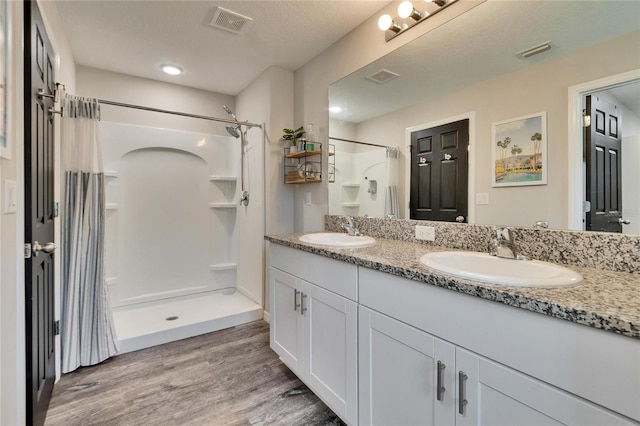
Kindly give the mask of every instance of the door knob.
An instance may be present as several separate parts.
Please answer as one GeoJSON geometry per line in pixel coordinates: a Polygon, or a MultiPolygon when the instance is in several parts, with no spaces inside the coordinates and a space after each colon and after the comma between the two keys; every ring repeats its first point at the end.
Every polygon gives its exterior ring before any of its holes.
{"type": "Polygon", "coordinates": [[[627,225],[631,223],[630,220],[625,219],[621,218],[619,218],[618,221],[619,224],[623,225],[627,225]]]}
{"type": "Polygon", "coordinates": [[[47,253],[51,253],[55,251],[56,247],[55,243],[52,242],[46,243],[42,245],[37,241],[35,241],[32,246],[32,251],[34,256],[36,256],[41,252],[47,253]]]}

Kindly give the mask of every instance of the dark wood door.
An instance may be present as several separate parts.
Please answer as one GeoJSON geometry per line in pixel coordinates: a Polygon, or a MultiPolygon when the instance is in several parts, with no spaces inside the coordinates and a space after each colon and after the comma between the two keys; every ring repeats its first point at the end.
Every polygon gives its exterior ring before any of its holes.
{"type": "Polygon", "coordinates": [[[467,222],[468,200],[468,168],[469,120],[463,120],[411,133],[411,170],[410,219],[467,222]]]}
{"type": "MultiPolygon", "coordinates": [[[[54,241],[54,147],[53,118],[48,109],[54,106],[51,98],[36,95],[41,88],[46,94],[53,94],[55,83],[53,72],[54,55],[36,1],[25,1],[25,50],[24,79],[25,95],[25,242],[37,248],[37,243],[44,246],[54,241]]],[[[44,422],[55,378],[54,277],[53,253],[48,253],[52,248],[48,246],[43,250],[35,253],[25,260],[26,369],[26,414],[27,424],[40,425],[44,422]]]]}
{"type": "Polygon", "coordinates": [[[594,95],[586,98],[587,109],[590,113],[591,123],[589,127],[585,128],[586,178],[586,198],[590,205],[590,211],[586,213],[586,224],[585,229],[593,231],[622,232],[622,226],[620,221],[622,217],[621,166],[621,118],[617,107],[606,102],[594,95]]]}

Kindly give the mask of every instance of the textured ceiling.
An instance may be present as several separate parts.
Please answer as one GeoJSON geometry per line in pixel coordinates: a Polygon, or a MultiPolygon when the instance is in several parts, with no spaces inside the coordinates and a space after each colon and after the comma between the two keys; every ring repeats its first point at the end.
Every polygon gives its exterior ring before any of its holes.
{"type": "Polygon", "coordinates": [[[132,1],[60,0],[57,4],[77,64],[232,95],[236,95],[268,67],[277,66],[291,70],[296,70],[388,4],[389,0],[326,0],[198,1],[161,1],[139,0],[132,1]],[[254,19],[245,32],[239,35],[209,26],[217,5],[254,19]],[[179,77],[169,77],[158,69],[164,63],[176,64],[185,70],[179,77]]]}

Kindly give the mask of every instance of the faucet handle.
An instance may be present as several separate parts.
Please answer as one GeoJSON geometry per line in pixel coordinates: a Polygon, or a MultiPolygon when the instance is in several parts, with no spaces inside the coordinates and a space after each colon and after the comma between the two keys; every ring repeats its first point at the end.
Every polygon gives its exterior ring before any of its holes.
{"type": "Polygon", "coordinates": [[[488,253],[492,256],[497,256],[498,252],[498,248],[500,245],[500,243],[497,238],[491,240],[488,246],[488,253]]]}
{"type": "Polygon", "coordinates": [[[496,227],[496,232],[497,240],[500,241],[511,241],[512,239],[511,228],[509,227],[505,227],[499,226],[501,227],[496,227]]]}

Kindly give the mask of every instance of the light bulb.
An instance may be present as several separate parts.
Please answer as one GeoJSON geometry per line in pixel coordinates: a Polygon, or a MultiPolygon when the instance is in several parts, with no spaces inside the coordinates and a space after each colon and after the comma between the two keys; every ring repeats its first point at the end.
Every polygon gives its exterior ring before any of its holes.
{"type": "Polygon", "coordinates": [[[399,17],[405,19],[412,15],[414,10],[413,3],[412,5],[411,1],[406,0],[401,3],[398,8],[398,13],[399,17]]]}
{"type": "Polygon", "coordinates": [[[178,75],[182,73],[182,69],[176,66],[172,65],[162,65],[161,68],[164,72],[170,75],[178,75]]]}
{"type": "Polygon", "coordinates": [[[329,108],[329,111],[334,113],[338,113],[342,111],[342,108],[338,106],[333,106],[329,108]]]}
{"type": "Polygon", "coordinates": [[[385,31],[391,28],[393,24],[393,20],[391,16],[387,14],[385,14],[380,17],[378,21],[378,25],[379,29],[385,31]]]}

